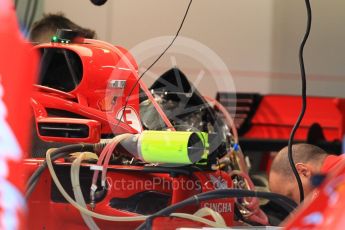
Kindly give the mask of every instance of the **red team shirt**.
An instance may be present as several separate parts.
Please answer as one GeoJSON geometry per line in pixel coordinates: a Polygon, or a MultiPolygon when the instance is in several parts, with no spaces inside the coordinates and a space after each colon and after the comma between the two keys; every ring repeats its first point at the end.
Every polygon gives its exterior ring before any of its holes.
{"type": "Polygon", "coordinates": [[[330,155],[326,157],[321,168],[321,173],[328,173],[333,169],[334,169],[336,165],[340,162],[345,159],[341,154],[340,156],[334,155],[330,155]]]}

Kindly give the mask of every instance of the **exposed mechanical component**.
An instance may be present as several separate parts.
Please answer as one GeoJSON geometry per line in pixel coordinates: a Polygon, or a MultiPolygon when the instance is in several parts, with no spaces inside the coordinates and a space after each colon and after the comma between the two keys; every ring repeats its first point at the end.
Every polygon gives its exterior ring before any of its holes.
{"type": "MultiPolygon", "coordinates": [[[[81,212],[84,222],[93,228],[103,228],[108,225],[98,219],[110,221],[130,221],[128,227],[133,228],[148,217],[141,215],[152,214],[173,204],[198,194],[210,191],[232,188],[240,190],[254,190],[238,141],[237,132],[231,117],[219,103],[211,98],[204,98],[179,69],[173,68],[162,75],[141,98],[131,98],[124,109],[130,88],[138,78],[134,59],[121,48],[99,41],[68,38],[56,38],[52,43],[40,45],[36,47],[42,54],[41,80],[32,99],[32,104],[38,136],[41,140],[57,142],[62,146],[46,153],[46,161],[35,166],[28,162],[27,167],[34,172],[28,183],[29,206],[34,210],[43,198],[37,195],[37,191],[42,191],[45,187],[39,179],[44,176],[51,185],[51,196],[45,198],[56,203],[45,203],[54,206],[53,210],[60,210],[55,204],[69,204],[74,207],[73,213],[81,212]],[[90,151],[98,155],[98,159],[90,158],[85,151],[90,151]],[[53,180],[42,174],[47,166],[53,180]],[[67,143],[90,143],[86,145],[64,146],[67,143]],[[125,187],[133,181],[140,184],[130,188],[125,187]],[[154,200],[156,209],[148,207],[154,200]],[[151,187],[145,187],[147,181],[151,181],[151,187]],[[57,160],[62,158],[66,159],[61,164],[57,160]],[[95,64],[91,68],[90,60],[95,64]],[[187,184],[193,186],[186,189],[187,184]],[[83,153],[69,155],[76,152],[83,153]],[[72,179],[71,183],[64,183],[72,179]],[[161,110],[156,110],[159,105],[161,110]]],[[[260,209],[256,198],[248,198],[246,196],[201,202],[196,207],[180,210],[186,213],[175,213],[174,216],[211,226],[234,226],[235,210],[239,210],[241,220],[261,224],[268,224],[267,218],[260,209]],[[214,218],[215,222],[203,218],[205,209],[214,218]],[[198,208],[204,211],[197,212],[198,208]]],[[[30,226],[42,227],[41,221],[37,222],[37,213],[32,213],[30,226]]],[[[64,220],[77,226],[81,222],[75,222],[66,214],[64,220]]],[[[54,227],[59,222],[53,219],[54,227]]],[[[141,88],[148,89],[141,82],[141,88]]],[[[135,90],[139,94],[139,85],[135,90]]],[[[30,160],[36,163],[41,160],[30,160]]]]}

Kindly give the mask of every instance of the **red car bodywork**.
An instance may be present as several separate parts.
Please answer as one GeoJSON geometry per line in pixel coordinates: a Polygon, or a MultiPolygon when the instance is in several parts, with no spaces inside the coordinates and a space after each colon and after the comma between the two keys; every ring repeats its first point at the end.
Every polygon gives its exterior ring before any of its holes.
{"type": "MultiPolygon", "coordinates": [[[[77,87],[71,91],[66,92],[50,88],[46,86],[36,85],[31,102],[37,125],[41,122],[58,124],[63,123],[86,123],[96,134],[91,133],[88,139],[83,139],[84,142],[97,143],[101,134],[118,133],[136,133],[140,131],[133,128],[125,112],[123,122],[119,123],[116,117],[125,104],[131,89],[134,85],[134,89],[126,107],[133,109],[139,115],[139,84],[135,85],[137,78],[137,65],[129,53],[123,48],[115,47],[103,42],[92,40],[86,40],[81,44],[66,44],[56,43],[44,44],[36,46],[36,50],[53,49],[60,49],[72,51],[80,57],[83,67],[82,79],[77,87]],[[80,115],[82,119],[59,117],[49,115],[49,109],[57,109],[80,115]],[[108,83],[112,80],[126,80],[126,86],[122,91],[110,89],[108,83]],[[108,100],[106,97],[115,98],[116,101],[108,100]]],[[[200,172],[195,172],[193,178],[185,175],[177,175],[173,176],[168,173],[143,173],[142,167],[113,165],[109,169],[107,177],[110,181],[123,181],[127,184],[134,181],[141,182],[153,180],[158,178],[167,182],[166,187],[158,185],[152,188],[153,191],[166,194],[171,197],[169,204],[174,204],[198,193],[219,189],[211,179],[211,175],[225,183],[227,187],[232,188],[232,180],[228,174],[220,171],[200,172]],[[184,183],[195,186],[191,189],[187,189],[180,185],[184,183]]],[[[78,210],[66,202],[54,200],[55,189],[49,173],[46,171],[39,181],[32,195],[28,201],[29,215],[29,229],[59,229],[66,226],[75,229],[85,229],[85,225],[78,210]]],[[[110,187],[105,197],[97,203],[95,211],[104,214],[116,216],[134,216],[139,214],[110,207],[110,200],[114,198],[123,199],[145,191],[144,187],[127,189],[110,187]]],[[[229,226],[233,226],[234,216],[234,199],[213,200],[208,202],[201,202],[198,207],[190,207],[181,211],[192,213],[203,207],[222,207],[221,213],[229,226]]],[[[117,228],[126,229],[133,229],[141,222],[112,222],[100,220],[95,220],[101,229],[117,228]]],[[[35,158],[25,160],[25,168],[30,176],[41,163],[43,159],[35,158]]],[[[37,127],[37,133],[42,140],[58,142],[74,143],[79,139],[60,137],[48,137],[41,135],[37,127]]],[[[204,226],[201,224],[184,220],[177,220],[174,225],[183,226],[189,222],[189,226],[204,226]]],[[[65,167],[68,173],[71,164],[62,162],[57,164],[65,167]]],[[[89,166],[85,165],[81,168],[89,169],[89,166]]]]}
{"type": "MultiPolygon", "coordinates": [[[[110,204],[112,198],[126,198],[149,189],[172,196],[169,203],[172,205],[199,193],[218,189],[217,185],[213,183],[210,176],[220,178],[227,183],[228,188],[232,188],[231,179],[227,173],[223,172],[196,172],[193,177],[182,175],[174,177],[166,173],[145,173],[141,171],[143,167],[127,166],[110,166],[107,176],[110,185],[106,195],[102,200],[98,202],[94,211],[104,214],[123,217],[130,216],[135,216],[139,214],[112,208],[110,204]],[[142,186],[130,186],[133,182],[142,186]]],[[[46,171],[38,183],[37,187],[28,201],[29,213],[28,220],[28,225],[30,229],[60,229],[67,226],[71,229],[86,229],[85,224],[78,210],[66,202],[52,200],[53,192],[52,182],[49,172],[46,171]]],[[[206,202],[202,202],[197,206],[191,206],[178,211],[183,212],[192,213],[203,207],[220,207],[221,214],[229,227],[234,225],[234,201],[231,197],[226,199],[214,200],[206,202]]],[[[138,226],[142,222],[113,222],[95,219],[98,226],[102,229],[118,228],[121,229],[133,229],[138,226]]],[[[163,229],[176,229],[172,226],[182,227],[187,223],[192,227],[203,226],[202,224],[190,221],[185,221],[181,220],[177,221],[166,220],[159,223],[167,226],[163,229]]],[[[43,160],[31,159],[26,161],[25,167],[31,174],[43,160]]],[[[71,164],[61,163],[57,165],[63,166],[69,168],[71,164]]],[[[88,169],[88,165],[83,166],[88,169]]]]}
{"type": "MultiPolygon", "coordinates": [[[[116,117],[125,104],[130,91],[137,79],[137,73],[136,75],[137,66],[135,61],[125,49],[119,47],[99,45],[100,41],[90,40],[87,44],[65,44],[57,43],[43,44],[35,47],[39,50],[46,48],[55,49],[62,49],[69,50],[78,55],[81,60],[83,69],[82,77],[81,81],[76,88],[69,92],[64,92],[47,87],[37,86],[32,99],[32,106],[37,119],[47,117],[46,108],[54,108],[78,114],[84,117],[101,122],[101,133],[104,134],[115,132],[121,133],[125,132],[130,133],[137,133],[138,131],[129,126],[127,122],[118,124],[116,117]],[[110,89],[107,84],[113,79],[126,81],[126,87],[123,91],[110,89]],[[131,66],[124,62],[124,55],[130,62],[131,66]],[[110,126],[116,127],[117,130],[112,130],[110,126]],[[115,98],[116,102],[111,100],[115,98]],[[114,52],[114,48],[118,53],[114,52]]],[[[132,97],[128,100],[127,107],[135,110],[133,111],[139,112],[139,84],[134,87],[132,94],[137,96],[132,97]]]]}
{"type": "MultiPolygon", "coordinates": [[[[300,96],[268,95],[262,97],[262,99],[251,121],[252,126],[249,131],[245,133],[244,137],[248,138],[265,139],[288,139],[292,128],[299,114],[301,107],[301,100],[300,96]]],[[[336,140],[341,141],[343,137],[345,129],[345,99],[338,98],[316,97],[308,97],[307,100],[308,106],[304,117],[299,128],[296,133],[295,138],[298,140],[306,140],[309,129],[313,124],[318,123],[323,129],[326,140],[330,142],[336,140]]]]}

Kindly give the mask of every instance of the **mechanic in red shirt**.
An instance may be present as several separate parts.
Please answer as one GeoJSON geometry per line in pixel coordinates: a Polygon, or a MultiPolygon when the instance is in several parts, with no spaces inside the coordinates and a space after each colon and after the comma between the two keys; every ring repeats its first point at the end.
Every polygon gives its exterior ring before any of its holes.
{"type": "MultiPolygon", "coordinates": [[[[345,158],[341,156],[331,155],[326,152],[322,149],[316,146],[308,144],[297,144],[292,147],[293,153],[293,157],[296,168],[300,176],[304,190],[304,195],[306,196],[314,189],[311,183],[311,176],[318,174],[326,174],[336,167],[337,164],[345,158]]],[[[296,179],[290,166],[288,158],[288,149],[286,146],[277,154],[272,163],[269,175],[269,185],[271,192],[272,192],[284,195],[299,203],[299,191],[296,179]]]]}

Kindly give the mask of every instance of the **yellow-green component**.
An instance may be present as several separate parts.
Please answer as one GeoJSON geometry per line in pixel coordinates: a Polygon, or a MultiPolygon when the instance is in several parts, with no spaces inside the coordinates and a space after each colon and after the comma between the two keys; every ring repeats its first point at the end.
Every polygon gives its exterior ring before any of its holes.
{"type": "Polygon", "coordinates": [[[203,160],[207,159],[209,153],[209,149],[208,134],[204,132],[199,132],[198,134],[200,137],[205,147],[204,152],[203,156],[202,154],[202,158],[203,160]]]}
{"type": "Polygon", "coordinates": [[[180,164],[192,164],[202,159],[205,153],[206,145],[207,141],[207,133],[202,134],[194,132],[176,131],[144,131],[140,136],[139,144],[138,149],[140,158],[146,162],[155,163],[180,164]]]}

